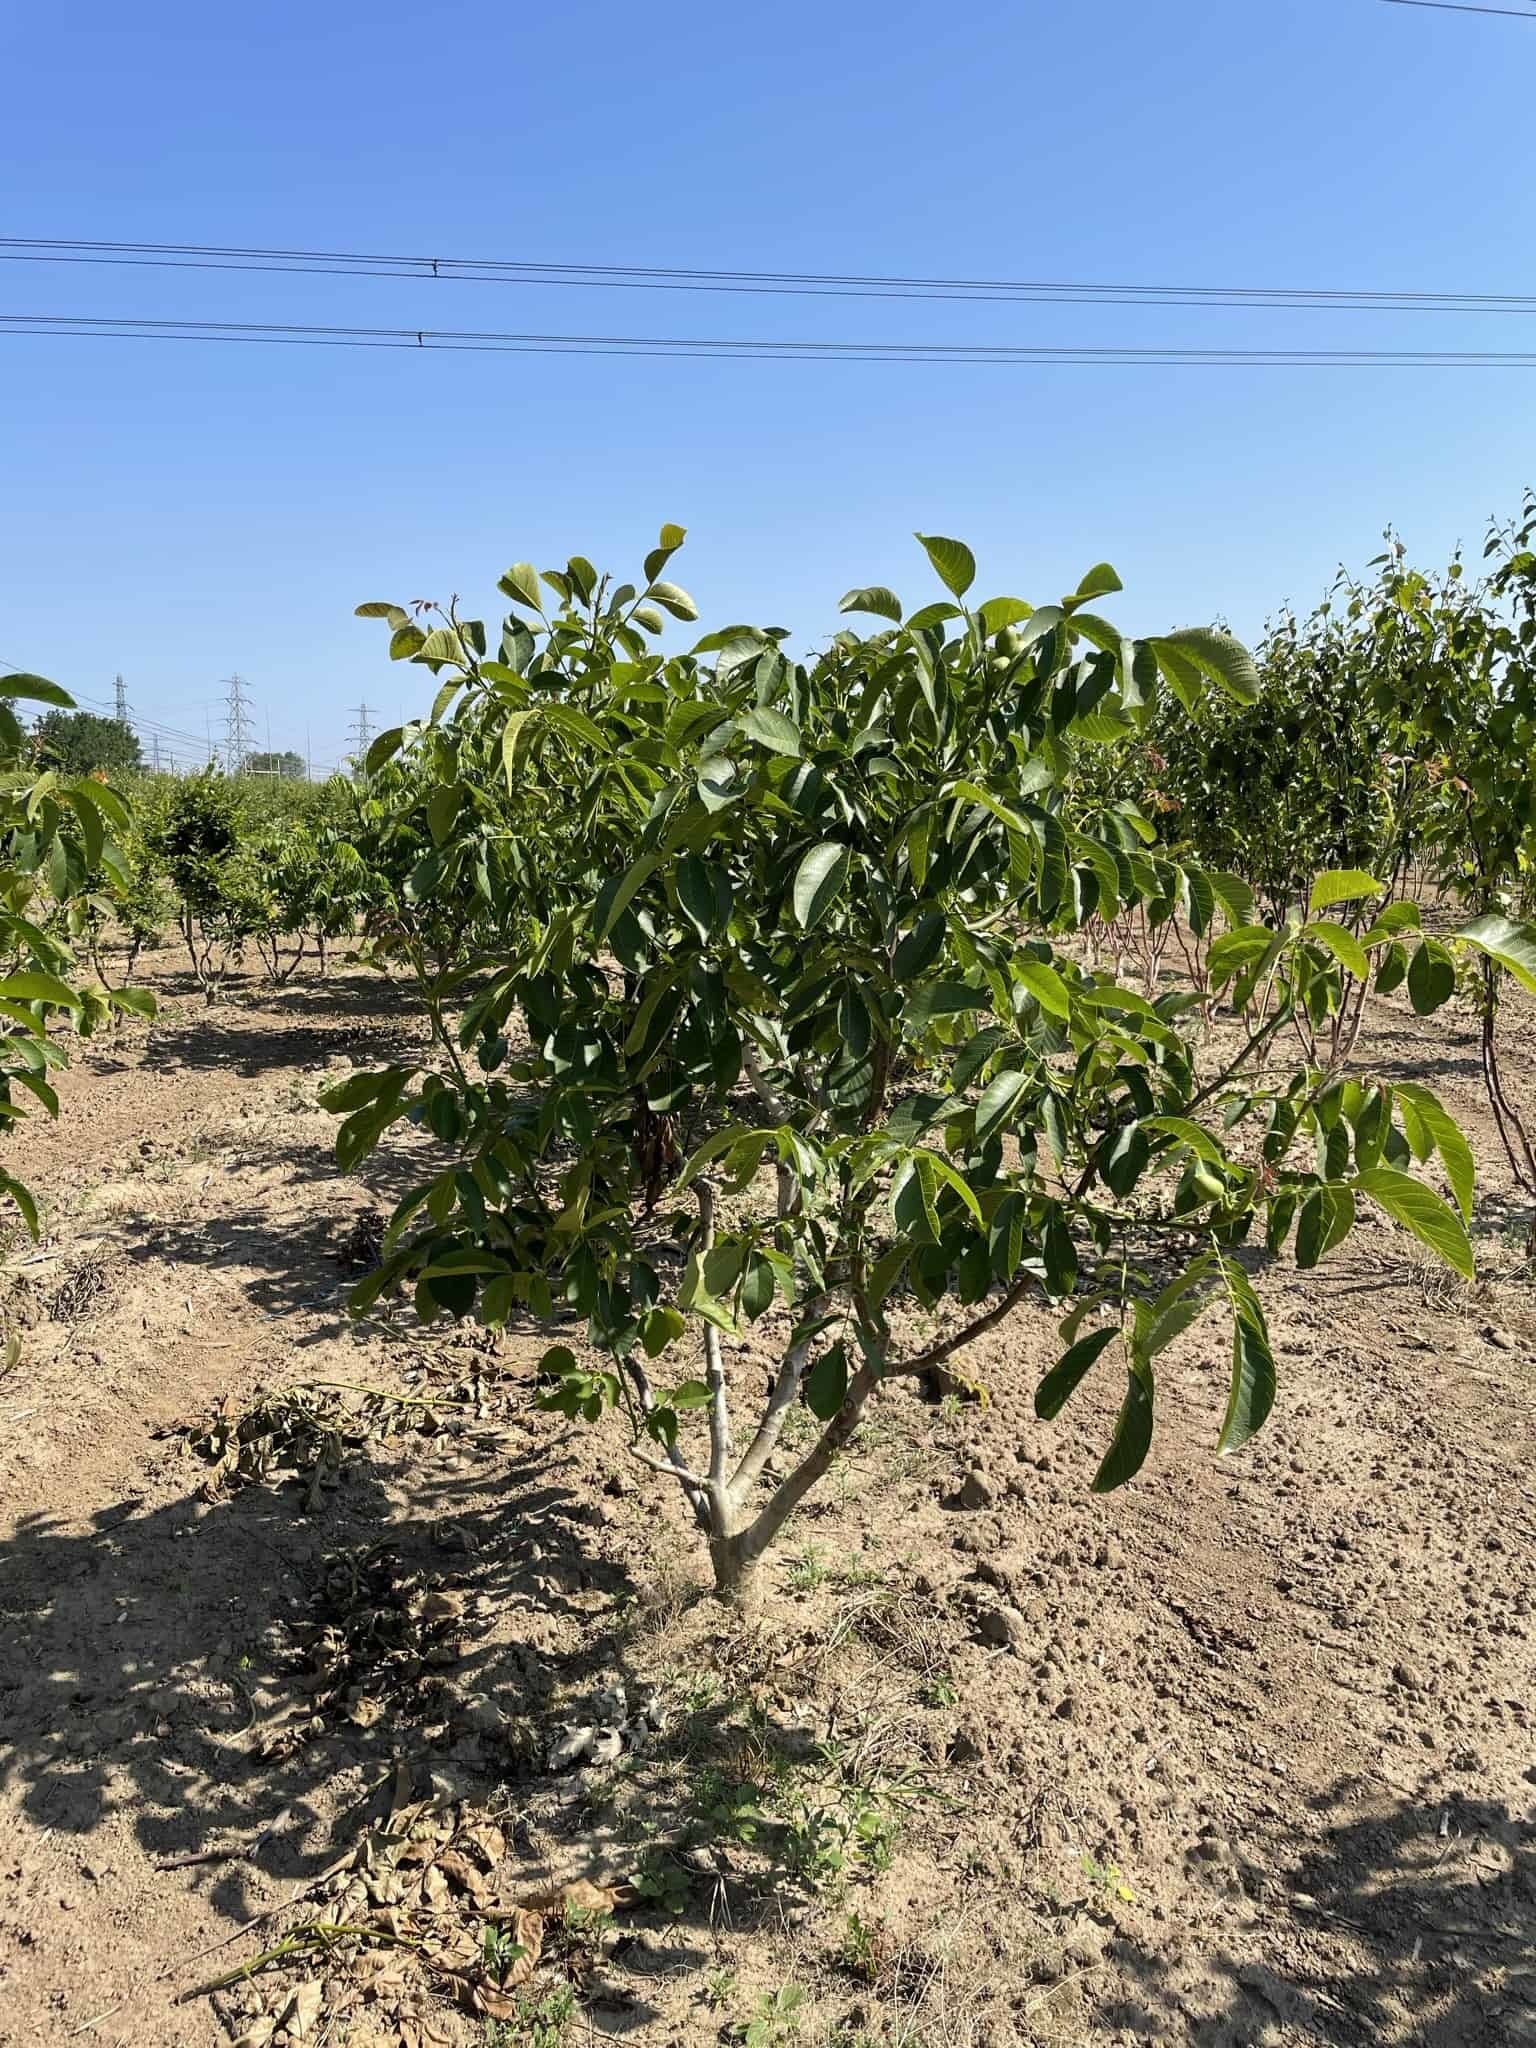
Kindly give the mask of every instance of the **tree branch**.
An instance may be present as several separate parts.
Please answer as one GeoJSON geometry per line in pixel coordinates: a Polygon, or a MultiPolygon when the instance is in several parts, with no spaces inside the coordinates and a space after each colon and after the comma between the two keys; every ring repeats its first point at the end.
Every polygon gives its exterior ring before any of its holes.
{"type": "MultiPolygon", "coordinates": [[[[631,1454],[650,1469],[670,1474],[679,1480],[688,1496],[698,1525],[707,1534],[712,1534],[714,1526],[713,1502],[707,1482],[689,1468],[673,1441],[666,1444],[666,1462],[662,1463],[633,1443],[628,1447],[631,1454]]],[[[649,1419],[658,1405],[644,1369],[632,1356],[626,1355],[622,1364],[633,1385],[643,1415],[649,1419]]]]}
{"type": "Polygon", "coordinates": [[[1016,1280],[1000,1300],[990,1309],[957,1331],[931,1345],[912,1359],[887,1365],[884,1377],[909,1376],[924,1372],[941,1363],[1003,1320],[1017,1307],[1034,1283],[1033,1275],[1025,1274],[1016,1280]]]}
{"type": "Polygon", "coordinates": [[[861,1366],[850,1381],[844,1403],[800,1465],[784,1480],[754,1520],[742,1531],[739,1541],[742,1554],[749,1562],[762,1554],[792,1512],[820,1480],[857,1429],[870,1396],[881,1378],[868,1363],[861,1366]]]}
{"type": "Polygon", "coordinates": [[[749,1036],[742,1036],[742,1062],[749,1081],[759,1100],[776,1124],[785,1124],[791,1119],[788,1105],[768,1080],[762,1066],[758,1048],[749,1036]]]}
{"type": "MultiPolygon", "coordinates": [[[[802,1375],[809,1357],[813,1339],[808,1337],[790,1347],[786,1353],[759,1427],[730,1481],[729,1492],[736,1502],[744,1499],[758,1480],[781,1435],[785,1420],[798,1395],[802,1375]]],[[[822,1304],[818,1304],[812,1314],[817,1314],[822,1304]]]]}
{"type": "MultiPolygon", "coordinates": [[[[726,1467],[732,1448],[726,1381],[719,1330],[706,1319],[702,1328],[707,1382],[710,1392],[709,1421],[711,1450],[709,1472],[709,1487],[717,1511],[724,1520],[726,1467]]],[[[715,1233],[715,1200],[713,1186],[701,1177],[694,1185],[700,1216],[699,1256],[704,1257],[713,1246],[715,1233]]]]}
{"type": "MultiPolygon", "coordinates": [[[[671,1462],[654,1456],[635,1442],[627,1446],[629,1453],[639,1463],[654,1472],[677,1479],[689,1491],[704,1496],[708,1494],[708,1483],[684,1464],[671,1462]]],[[[707,1522],[702,1526],[709,1527],[707,1522]]]]}

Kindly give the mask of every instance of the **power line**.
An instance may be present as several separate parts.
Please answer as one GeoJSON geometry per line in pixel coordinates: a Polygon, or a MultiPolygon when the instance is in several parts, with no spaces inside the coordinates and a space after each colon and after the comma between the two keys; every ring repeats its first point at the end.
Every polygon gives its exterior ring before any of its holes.
{"type": "Polygon", "coordinates": [[[492,331],[332,327],[295,324],[157,320],[64,315],[0,314],[0,332],[70,338],[264,344],[362,349],[409,350],[418,353],[467,352],[732,360],[899,362],[954,366],[963,364],[1016,366],[1109,365],[1224,367],[1391,367],[1536,368],[1536,351],[1229,348],[1211,347],[1038,345],[752,339],[747,338],[545,334],[492,331]]]}
{"type": "MultiPolygon", "coordinates": [[[[215,757],[210,721],[205,738],[143,717],[136,717],[132,720],[135,730],[150,737],[153,766],[158,768],[164,759],[172,769],[189,764],[196,765],[215,757]]],[[[78,705],[94,706],[104,712],[109,708],[106,701],[77,690],[71,693],[78,705]]],[[[20,673],[27,672],[22,665],[0,655],[0,669],[20,673]]],[[[321,763],[318,768],[322,776],[342,773],[341,764],[321,763]]]]}
{"type": "MultiPolygon", "coordinates": [[[[1138,283],[737,270],[669,266],[607,265],[222,246],[0,237],[0,260],[266,272],[277,274],[396,277],[435,282],[474,282],[632,290],[974,301],[1204,305],[1332,310],[1536,311],[1536,296],[1465,291],[1437,292],[1396,289],[1138,283]]],[[[1393,0],[1393,4],[1449,5],[1449,0],[1393,0]]],[[[1513,12],[1468,7],[1466,11],[1513,12]]]]}
{"type": "MultiPolygon", "coordinates": [[[[157,733],[169,740],[181,742],[199,752],[204,746],[204,738],[186,730],[169,726],[165,722],[138,717],[133,721],[139,731],[157,733]]],[[[105,700],[99,699],[83,691],[76,690],[72,693],[80,704],[92,706],[104,711],[110,709],[105,700]]]]}
{"type": "Polygon", "coordinates": [[[1454,11],[1532,20],[1536,20],[1536,10],[1515,9],[1478,4],[1473,4],[1473,0],[1386,0],[1386,4],[1407,5],[1429,8],[1439,11],[1454,11]]]}

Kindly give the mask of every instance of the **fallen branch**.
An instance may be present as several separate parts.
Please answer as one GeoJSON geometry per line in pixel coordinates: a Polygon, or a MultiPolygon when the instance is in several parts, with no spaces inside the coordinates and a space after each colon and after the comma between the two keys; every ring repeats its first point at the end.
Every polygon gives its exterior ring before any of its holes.
{"type": "Polygon", "coordinates": [[[249,1978],[265,1967],[312,1947],[327,1949],[343,1940],[354,1939],[415,1948],[422,1946],[417,1938],[349,1924],[316,1921],[286,1937],[279,1943],[231,1971],[178,1994],[177,2003],[185,2003],[210,1995],[249,1978]]]}

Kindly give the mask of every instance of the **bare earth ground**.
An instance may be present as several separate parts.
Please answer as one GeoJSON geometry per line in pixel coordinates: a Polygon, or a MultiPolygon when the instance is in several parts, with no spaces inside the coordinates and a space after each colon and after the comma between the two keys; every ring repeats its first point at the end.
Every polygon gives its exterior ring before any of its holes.
{"type": "Polygon", "coordinates": [[[228,2041],[546,2043],[530,2015],[571,1977],[581,1993],[564,2039],[715,2043],[758,2016],[754,2045],[1092,2043],[1536,2043],[1535,1291],[1518,1255],[1469,1033],[1381,1007],[1363,1061],[1428,1078],[1475,1135],[1482,1173],[1477,1290],[1444,1281],[1386,1226],[1362,1228],[1319,1277],[1263,1271],[1283,1380],[1270,1428],[1235,1461],[1210,1455],[1226,1377],[1221,1330],[1197,1326],[1164,1361],[1158,1442],[1141,1480],[1103,1502],[1086,1490],[1119,1390],[1108,1385],[1046,1428],[1030,1407],[1051,1327],[1024,1316],[971,1355],[994,1398],[985,1410],[892,1393],[774,1560],[765,1612],[750,1624],[697,1597],[701,1566],[676,1498],[623,1459],[617,1431],[573,1429],[530,1404],[538,1335],[422,1330],[407,1312],[353,1327],[343,1313],[356,1225],[412,1179],[406,1142],[350,1180],[335,1173],[320,1086],[415,1039],[413,1020],[383,983],[356,973],[204,1008],[160,959],[161,1020],[87,1049],[63,1080],[60,1123],[31,1119],[7,1155],[45,1203],[46,1245],[6,1247],[0,1309],[23,1345],[0,1390],[0,2048],[77,2039],[146,2048],[228,2041]],[[389,1410],[400,1426],[347,1447],[336,1483],[216,1487],[179,1427],[215,1403],[329,1379],[462,1404],[389,1410]],[[465,1984],[379,1934],[438,1925],[462,1961],[495,1905],[578,1877],[641,1878],[643,1895],[587,1936],[551,1924],[540,1969],[500,2034],[455,2008],[465,1984]],[[542,1749],[599,1687],[657,1688],[662,1725],[609,1762],[551,1774],[542,1749]],[[181,2003],[178,1996],[267,1949],[320,1911],[372,1920],[372,1943],[181,2003]],[[302,1886],[352,1852],[353,1862],[300,1901],[302,1886]]]}

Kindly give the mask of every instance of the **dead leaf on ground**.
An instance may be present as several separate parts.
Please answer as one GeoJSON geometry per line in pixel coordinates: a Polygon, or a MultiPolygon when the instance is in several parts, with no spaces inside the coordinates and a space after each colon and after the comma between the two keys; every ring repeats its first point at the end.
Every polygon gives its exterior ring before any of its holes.
{"type": "Polygon", "coordinates": [[[637,1895],[633,1886],[626,1883],[605,1886],[586,1880],[576,1880],[555,1890],[521,1897],[517,1906],[530,1912],[553,1916],[569,1909],[598,1913],[609,1913],[635,1902],[637,1895]]]}
{"type": "Polygon", "coordinates": [[[320,2014],[323,1998],[323,1987],[320,1980],[310,1979],[295,1987],[282,2012],[282,2023],[292,2038],[302,2039],[311,2031],[320,2014]]]}

